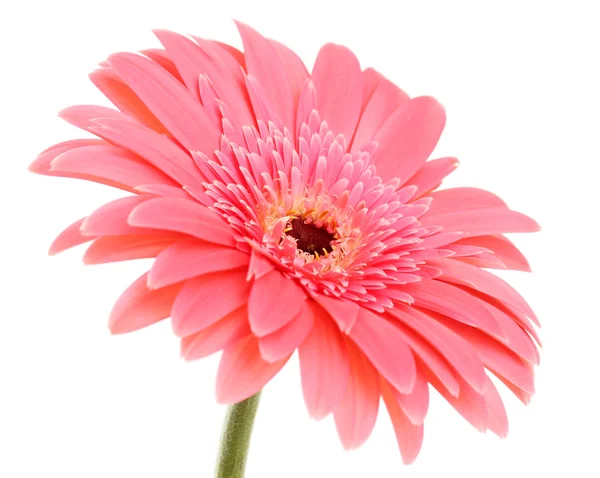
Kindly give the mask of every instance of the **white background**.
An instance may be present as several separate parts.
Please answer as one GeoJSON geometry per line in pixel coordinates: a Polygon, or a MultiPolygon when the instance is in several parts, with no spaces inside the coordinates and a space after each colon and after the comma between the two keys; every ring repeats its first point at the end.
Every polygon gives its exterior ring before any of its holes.
{"type": "Polygon", "coordinates": [[[0,476],[8,478],[61,476],[66,478],[211,477],[225,408],[214,402],[214,383],[218,357],[188,364],[179,358],[178,343],[166,322],[135,334],[112,337],[105,324],[112,302],[147,263],[82,267],[80,248],[50,259],[45,255],[52,238],[64,227],[120,193],[95,184],[34,176],[24,170],[37,154],[52,143],[83,135],[54,116],[59,109],[77,103],[108,104],[86,76],[110,52],[159,46],[149,29],[163,27],[242,45],[230,18],[237,18],[296,50],[310,66],[320,45],[330,40],[353,48],[363,65],[377,68],[412,95],[432,94],[447,107],[448,125],[436,154],[458,156],[463,164],[445,185],[479,186],[500,194],[512,207],[532,215],[542,224],[543,233],[515,238],[531,261],[535,274],[504,274],[531,302],[543,322],[544,349],[537,379],[537,393],[528,408],[504,392],[512,428],[506,440],[478,433],[436,396],[427,419],[423,450],[415,465],[403,467],[387,415],[383,411],[371,439],[357,451],[345,452],[337,439],[333,420],[310,421],[302,400],[296,359],[264,391],[247,470],[247,477],[460,477],[598,476],[598,354],[599,314],[598,192],[600,77],[597,71],[600,39],[593,1],[448,2],[216,1],[51,0],[7,3],[3,7],[0,28],[1,217],[0,422],[0,476]]]}

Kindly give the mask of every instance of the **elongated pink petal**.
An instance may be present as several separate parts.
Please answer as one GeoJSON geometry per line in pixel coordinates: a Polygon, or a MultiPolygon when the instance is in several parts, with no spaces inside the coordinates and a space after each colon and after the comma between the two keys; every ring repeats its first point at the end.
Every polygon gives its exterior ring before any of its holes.
{"type": "Polygon", "coordinates": [[[415,305],[447,316],[453,319],[478,328],[501,340],[506,340],[506,335],[501,326],[490,312],[480,304],[478,300],[463,290],[446,283],[435,280],[430,281],[406,284],[403,290],[415,299],[415,305]]]}
{"type": "Polygon", "coordinates": [[[83,260],[85,264],[98,264],[129,260],[155,257],[162,251],[178,239],[174,233],[171,237],[164,235],[134,235],[112,236],[98,237],[88,248],[84,256],[83,260]]]}
{"type": "Polygon", "coordinates": [[[94,236],[90,235],[83,235],[81,232],[81,226],[86,218],[83,218],[76,221],[61,232],[53,241],[49,249],[49,255],[54,255],[76,246],[90,241],[94,239],[94,236]]]}
{"type": "Polygon", "coordinates": [[[402,335],[393,324],[381,316],[362,308],[359,311],[358,318],[351,330],[349,336],[369,359],[381,375],[387,379],[397,390],[403,393],[411,393],[415,385],[416,377],[416,368],[414,358],[410,349],[404,340],[402,335]]]}
{"type": "Polygon", "coordinates": [[[177,241],[160,253],[149,272],[148,279],[148,287],[157,288],[209,273],[235,269],[247,265],[249,261],[249,255],[233,248],[208,243],[194,239],[190,238],[177,241]]]}
{"type": "Polygon", "coordinates": [[[430,261],[429,264],[442,270],[442,275],[439,280],[453,283],[463,285],[495,298],[518,309],[531,317],[537,317],[531,308],[519,293],[502,279],[478,267],[448,258],[441,258],[430,261]]]}
{"type": "Polygon", "coordinates": [[[216,393],[218,402],[224,404],[234,404],[246,399],[260,391],[269,380],[280,371],[287,361],[287,358],[273,363],[267,362],[260,355],[256,337],[250,336],[235,342],[224,350],[219,366],[217,377],[216,393]]]}
{"type": "Polygon", "coordinates": [[[176,185],[173,181],[161,172],[149,164],[141,161],[133,154],[119,148],[108,146],[85,146],[62,153],[53,160],[50,171],[55,172],[67,177],[72,175],[77,178],[83,176],[101,179],[122,185],[124,189],[133,191],[136,186],[144,184],[159,184],[176,185]]]}
{"type": "Polygon", "coordinates": [[[352,147],[352,151],[361,150],[368,143],[372,141],[376,133],[382,125],[396,109],[409,100],[408,95],[387,79],[382,79],[372,94],[368,102],[365,106],[360,117],[353,140],[352,147]]]}
{"type": "MultiPolygon", "coordinates": [[[[147,161],[156,168],[182,186],[201,186],[200,182],[202,178],[192,158],[168,138],[139,124],[117,119],[101,119],[94,120],[89,130],[134,153],[147,161]]],[[[154,184],[153,181],[141,184],[154,184]]]]}
{"type": "Polygon", "coordinates": [[[314,302],[310,302],[315,318],[314,326],[311,333],[299,348],[299,354],[302,386],[304,398],[311,417],[321,419],[333,411],[343,398],[350,379],[350,367],[347,348],[343,338],[336,325],[325,311],[314,302]]]}
{"type": "Polygon", "coordinates": [[[450,212],[443,214],[435,215],[425,214],[421,219],[423,226],[442,226],[445,232],[462,231],[467,237],[489,235],[513,232],[535,232],[540,230],[539,225],[532,219],[521,213],[503,208],[484,208],[450,212]]]}
{"type": "Polygon", "coordinates": [[[156,231],[133,227],[126,221],[132,210],[146,201],[150,200],[150,196],[137,195],[135,196],[129,196],[115,200],[105,204],[91,213],[81,224],[81,232],[86,235],[95,236],[122,235],[141,234],[145,235],[156,231]]]}
{"type": "Polygon", "coordinates": [[[270,261],[267,259],[260,253],[253,249],[252,249],[248,268],[247,281],[253,278],[258,279],[272,271],[275,267],[272,261],[270,261]]]}
{"type": "Polygon", "coordinates": [[[330,129],[336,134],[344,134],[348,146],[358,123],[362,102],[363,79],[358,61],[352,52],[343,46],[331,44],[326,44],[319,52],[311,76],[316,91],[317,107],[322,120],[326,121],[330,129]]]}
{"type": "Polygon", "coordinates": [[[334,320],[342,332],[347,333],[350,331],[357,319],[360,307],[354,302],[343,299],[340,299],[328,297],[321,294],[316,294],[313,299],[320,304],[334,320]]]}
{"type": "Polygon", "coordinates": [[[509,239],[501,235],[487,235],[485,236],[472,237],[459,240],[456,244],[463,245],[472,245],[485,248],[491,250],[502,263],[509,269],[531,272],[530,265],[525,257],[509,239]]]}
{"type": "Polygon", "coordinates": [[[194,334],[185,337],[181,339],[181,354],[187,360],[196,360],[210,355],[219,351],[238,340],[248,336],[250,334],[250,330],[247,318],[247,311],[246,307],[240,307],[218,321],[204,329],[194,334]]]}
{"type": "Polygon", "coordinates": [[[344,397],[334,411],[334,417],[337,430],[343,445],[347,449],[357,448],[363,444],[371,434],[377,418],[380,398],[379,385],[379,376],[377,371],[354,344],[348,341],[350,364],[351,362],[351,377],[344,397]]]}
{"type": "Polygon", "coordinates": [[[147,274],[143,274],[126,289],[116,302],[111,312],[109,320],[109,327],[112,334],[119,334],[134,331],[152,324],[169,317],[174,302],[181,288],[181,284],[177,284],[161,289],[151,290],[146,287],[147,274]]]}
{"type": "Polygon", "coordinates": [[[504,201],[494,194],[490,192],[480,189],[471,187],[460,187],[431,192],[428,196],[434,199],[429,207],[428,214],[438,215],[461,210],[474,209],[497,208],[506,208],[504,201]]]}
{"type": "Polygon", "coordinates": [[[262,357],[269,362],[274,362],[292,354],[303,342],[307,338],[314,326],[314,311],[309,301],[305,301],[301,310],[289,323],[272,333],[263,337],[259,337],[259,347],[262,357]]]}
{"type": "Polygon", "coordinates": [[[139,52],[150,59],[159,66],[165,70],[181,83],[183,83],[183,80],[173,62],[166,51],[163,49],[153,48],[155,49],[144,49],[139,52]]]}
{"type": "Polygon", "coordinates": [[[303,307],[306,299],[306,295],[301,286],[278,271],[274,270],[254,281],[248,303],[248,309],[250,326],[254,335],[261,337],[274,332],[290,322],[303,307]]]}
{"type": "Polygon", "coordinates": [[[373,94],[379,85],[384,79],[383,75],[374,69],[372,68],[367,68],[362,72],[363,86],[363,93],[361,110],[365,110],[364,109],[370,100],[373,94]]]}
{"type": "Polygon", "coordinates": [[[420,451],[422,445],[424,428],[422,424],[416,425],[411,422],[398,404],[391,390],[391,386],[382,379],[381,384],[382,395],[392,423],[404,465],[414,462],[420,451]]]}
{"type": "Polygon", "coordinates": [[[294,131],[295,108],[293,95],[283,61],[270,41],[248,26],[240,22],[235,22],[243,42],[247,72],[258,80],[263,89],[265,95],[270,107],[274,110],[285,127],[290,131],[294,131]]]}
{"type": "Polygon", "coordinates": [[[133,91],[129,86],[125,84],[112,68],[101,68],[89,74],[91,80],[100,91],[121,111],[134,118],[153,130],[161,134],[168,133],[165,128],[133,91]]]}
{"type": "Polygon", "coordinates": [[[50,168],[53,160],[64,152],[86,146],[93,146],[108,145],[108,143],[98,139],[78,139],[59,143],[39,154],[37,158],[28,167],[29,171],[37,174],[50,175],[57,175],[57,173],[51,173],[50,168]]]}
{"type": "Polygon", "coordinates": [[[235,310],[247,303],[250,285],[245,278],[245,271],[233,270],[235,271],[225,271],[208,274],[186,281],[172,308],[172,321],[174,332],[181,337],[191,335],[202,330],[220,320],[235,310]]]}
{"type": "Polygon", "coordinates": [[[190,151],[200,151],[210,156],[214,149],[218,148],[219,132],[211,122],[203,108],[174,77],[150,60],[140,55],[128,53],[119,53],[110,56],[108,61],[118,74],[132,89],[166,128],[190,151]]]}
{"type": "Polygon", "coordinates": [[[445,113],[443,107],[434,99],[430,97],[418,97],[406,102],[397,109],[380,128],[374,139],[379,145],[374,157],[378,175],[385,180],[396,178],[405,181],[410,178],[423,166],[437,144],[445,124],[445,113]]]}
{"type": "Polygon", "coordinates": [[[397,304],[389,313],[400,320],[404,324],[409,327],[431,344],[440,355],[444,357],[457,373],[477,391],[483,392],[486,383],[486,375],[481,360],[471,346],[459,336],[428,315],[408,306],[397,304]]]}
{"type": "Polygon", "coordinates": [[[199,239],[218,244],[233,246],[234,242],[232,231],[219,215],[209,210],[205,207],[193,201],[179,198],[152,198],[133,209],[128,218],[129,225],[137,227],[160,229],[188,234],[199,239]]]}
{"type": "Polygon", "coordinates": [[[452,157],[443,157],[445,158],[434,159],[426,162],[411,178],[406,181],[403,185],[415,185],[418,189],[415,198],[418,198],[439,187],[442,183],[443,179],[451,173],[458,167],[459,163],[457,159],[452,157]]]}
{"type": "Polygon", "coordinates": [[[428,384],[425,377],[424,372],[417,367],[416,381],[413,391],[408,394],[401,393],[394,389],[393,392],[394,397],[408,419],[415,425],[419,425],[423,424],[428,410],[429,402],[429,393],[428,384]]]}
{"type": "Polygon", "coordinates": [[[502,400],[495,386],[490,380],[487,386],[483,397],[488,413],[488,421],[487,425],[488,429],[497,435],[501,438],[505,438],[508,434],[509,427],[507,414],[502,400]]]}

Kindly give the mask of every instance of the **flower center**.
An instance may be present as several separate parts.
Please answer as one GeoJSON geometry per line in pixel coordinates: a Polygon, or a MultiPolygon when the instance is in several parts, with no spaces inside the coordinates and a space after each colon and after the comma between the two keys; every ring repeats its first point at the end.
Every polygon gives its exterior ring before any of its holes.
{"type": "Polygon", "coordinates": [[[326,254],[332,252],[332,247],[331,242],[335,240],[335,236],[324,228],[319,227],[312,223],[306,224],[303,219],[295,218],[290,221],[290,226],[286,233],[289,236],[297,240],[297,248],[304,252],[317,256],[321,254],[326,254]]]}

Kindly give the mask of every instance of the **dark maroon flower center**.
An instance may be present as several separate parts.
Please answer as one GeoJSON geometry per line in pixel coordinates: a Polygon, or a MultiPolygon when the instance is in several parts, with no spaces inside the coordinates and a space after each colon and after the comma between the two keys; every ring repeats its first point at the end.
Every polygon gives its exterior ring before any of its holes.
{"type": "Polygon", "coordinates": [[[297,240],[297,247],[304,252],[314,255],[323,255],[332,251],[332,247],[331,242],[335,240],[335,236],[323,228],[318,227],[311,223],[306,225],[304,220],[299,218],[294,218],[290,223],[291,230],[287,230],[287,235],[297,240]]]}

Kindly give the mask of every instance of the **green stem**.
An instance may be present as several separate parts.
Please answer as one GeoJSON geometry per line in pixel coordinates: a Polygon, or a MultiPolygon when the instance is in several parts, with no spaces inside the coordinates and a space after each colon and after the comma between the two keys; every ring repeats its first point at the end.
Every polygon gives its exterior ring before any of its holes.
{"type": "Polygon", "coordinates": [[[257,394],[239,403],[232,405],[228,409],[222,436],[215,478],[243,478],[252,430],[260,398],[260,391],[257,394]]]}

